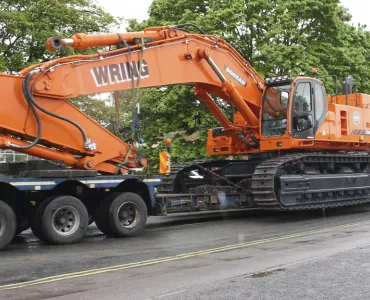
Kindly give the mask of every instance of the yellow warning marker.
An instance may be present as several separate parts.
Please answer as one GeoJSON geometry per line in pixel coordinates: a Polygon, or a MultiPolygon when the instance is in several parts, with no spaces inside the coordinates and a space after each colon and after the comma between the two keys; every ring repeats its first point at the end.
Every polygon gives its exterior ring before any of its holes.
{"type": "Polygon", "coordinates": [[[169,174],[170,172],[170,153],[166,152],[160,152],[159,155],[159,173],[162,174],[169,174]]]}

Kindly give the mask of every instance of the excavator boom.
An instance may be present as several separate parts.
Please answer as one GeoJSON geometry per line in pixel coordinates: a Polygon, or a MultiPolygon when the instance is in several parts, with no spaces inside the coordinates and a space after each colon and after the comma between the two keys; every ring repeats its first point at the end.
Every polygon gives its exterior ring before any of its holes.
{"type": "Polygon", "coordinates": [[[123,142],[71,104],[66,100],[80,96],[138,88],[144,88],[180,84],[190,84],[194,86],[196,95],[218,119],[226,131],[233,136],[240,148],[256,147],[259,128],[259,118],[264,81],[242,56],[229,44],[214,36],[203,34],[191,34],[183,30],[170,27],[157,27],[138,32],[118,34],[94,35],[77,34],[68,39],[50,38],[47,44],[50,51],[69,46],[79,49],[102,46],[117,46],[115,50],[100,51],[92,55],[79,55],[64,57],[26,68],[16,76],[1,74],[0,81],[5,99],[9,100],[0,113],[2,134],[0,138],[0,147],[9,148],[44,158],[62,160],[67,164],[77,168],[95,169],[107,173],[121,173],[133,168],[147,167],[147,162],[143,155],[132,145],[123,142]],[[243,126],[234,126],[226,117],[214,101],[210,94],[223,99],[235,107],[240,113],[244,121],[243,126]]]}

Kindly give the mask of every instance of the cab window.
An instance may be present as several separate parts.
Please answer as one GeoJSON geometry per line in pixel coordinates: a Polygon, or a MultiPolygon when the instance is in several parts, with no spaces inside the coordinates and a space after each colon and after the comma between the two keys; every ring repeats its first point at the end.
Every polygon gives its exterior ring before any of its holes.
{"type": "Polygon", "coordinates": [[[305,132],[313,127],[312,105],[311,84],[308,82],[302,82],[297,85],[294,96],[293,109],[293,117],[292,128],[296,133],[300,133],[305,132]]]}
{"type": "Polygon", "coordinates": [[[311,112],[312,110],[311,88],[311,83],[299,83],[296,89],[295,98],[294,109],[298,112],[311,112]]]}
{"type": "Polygon", "coordinates": [[[263,99],[262,129],[262,134],[267,137],[276,136],[282,136],[286,134],[287,126],[287,111],[289,104],[290,85],[284,85],[278,86],[268,87],[265,92],[263,99]]]}
{"type": "Polygon", "coordinates": [[[315,119],[318,123],[322,118],[324,113],[325,107],[325,96],[321,85],[316,83],[315,84],[315,119]]]}

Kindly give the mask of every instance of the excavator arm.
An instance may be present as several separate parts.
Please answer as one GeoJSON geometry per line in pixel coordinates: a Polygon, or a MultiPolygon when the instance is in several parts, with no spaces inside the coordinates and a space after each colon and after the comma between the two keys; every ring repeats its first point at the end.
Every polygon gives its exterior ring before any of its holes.
{"type": "Polygon", "coordinates": [[[210,110],[229,134],[237,137],[243,148],[258,148],[261,101],[265,82],[243,57],[231,46],[224,41],[214,36],[203,34],[191,34],[183,30],[170,27],[159,27],[133,33],[98,35],[89,35],[77,34],[68,39],[50,38],[47,44],[50,51],[69,46],[79,49],[101,46],[118,46],[115,50],[101,51],[93,55],[79,55],[61,58],[26,68],[16,76],[12,75],[0,74],[0,82],[5,102],[0,113],[1,123],[0,147],[9,148],[47,159],[62,160],[67,164],[77,168],[95,169],[107,173],[121,173],[133,168],[145,167],[147,163],[143,155],[132,145],[123,142],[71,104],[66,99],[87,95],[137,88],[139,80],[141,88],[183,84],[189,84],[195,86],[195,94],[210,110]],[[223,99],[235,107],[244,121],[237,126],[231,123],[216,104],[210,94],[223,99]]]}

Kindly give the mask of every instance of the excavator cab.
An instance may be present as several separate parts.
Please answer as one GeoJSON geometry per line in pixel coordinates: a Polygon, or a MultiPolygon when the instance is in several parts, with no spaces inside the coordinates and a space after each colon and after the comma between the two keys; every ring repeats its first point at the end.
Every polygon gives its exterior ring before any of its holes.
{"type": "Polygon", "coordinates": [[[264,138],[281,137],[291,134],[294,139],[314,139],[317,130],[324,120],[327,109],[326,96],[325,89],[322,82],[314,78],[302,77],[293,78],[289,76],[279,76],[265,79],[266,89],[263,98],[262,121],[262,134],[264,138]]]}

